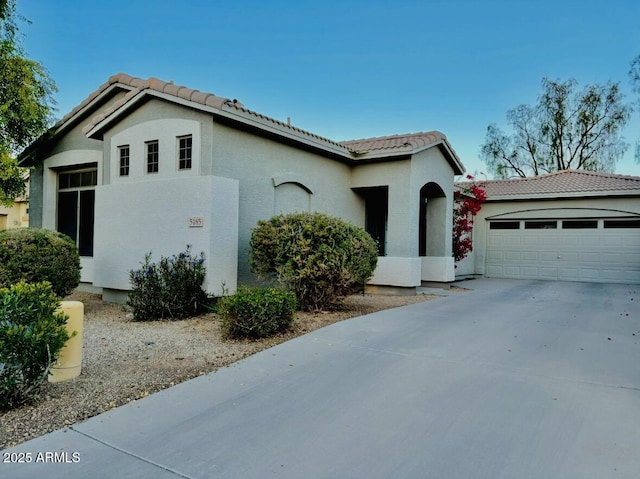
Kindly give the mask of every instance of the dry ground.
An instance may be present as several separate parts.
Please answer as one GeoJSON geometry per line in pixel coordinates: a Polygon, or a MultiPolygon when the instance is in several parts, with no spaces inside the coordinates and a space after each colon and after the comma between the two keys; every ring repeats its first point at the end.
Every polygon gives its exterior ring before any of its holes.
{"type": "Polygon", "coordinates": [[[345,319],[381,310],[436,298],[432,295],[404,296],[357,295],[348,298],[340,311],[309,313],[298,313],[292,331],[276,337],[257,341],[229,341],[221,339],[219,317],[212,313],[190,319],[175,321],[134,322],[128,318],[122,306],[102,302],[99,295],[77,292],[65,299],[82,301],[85,307],[82,374],[77,378],[69,381],[45,385],[40,398],[36,403],[0,414],[0,450],[83,420],[200,375],[208,373],[294,337],[345,319]]]}

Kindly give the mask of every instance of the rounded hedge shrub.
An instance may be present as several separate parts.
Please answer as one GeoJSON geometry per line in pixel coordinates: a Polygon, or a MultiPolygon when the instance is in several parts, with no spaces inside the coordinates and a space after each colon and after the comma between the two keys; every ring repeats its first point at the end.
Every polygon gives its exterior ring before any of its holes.
{"type": "Polygon", "coordinates": [[[52,292],[50,284],[46,282],[31,284],[20,282],[8,288],[0,288],[0,410],[6,410],[18,406],[35,398],[41,386],[46,380],[51,366],[56,360],[69,337],[65,327],[68,317],[62,312],[54,313],[60,304],[57,296],[52,292]]]}
{"type": "Polygon", "coordinates": [[[296,308],[295,295],[291,292],[273,288],[263,288],[251,289],[241,286],[234,295],[220,298],[217,305],[217,311],[222,319],[222,331],[224,337],[232,339],[248,338],[253,339],[268,337],[287,330],[293,321],[296,308]]]}
{"type": "Polygon", "coordinates": [[[194,316],[204,311],[208,301],[208,296],[203,286],[206,275],[205,260],[203,251],[197,256],[192,254],[189,245],[185,251],[170,257],[161,257],[159,263],[151,263],[151,253],[146,254],[141,268],[137,270],[131,270],[129,275],[132,288],[128,295],[127,304],[132,310],[134,320],[149,320],[169,318],[180,319],[194,316]]]}
{"type": "Polygon", "coordinates": [[[250,244],[250,260],[252,271],[261,275],[273,275],[295,293],[299,308],[306,310],[316,310],[326,308],[336,303],[344,297],[360,289],[371,276],[377,264],[377,247],[375,241],[361,228],[356,227],[338,218],[319,213],[295,213],[287,215],[277,215],[266,221],[260,221],[252,233],[250,244]]]}
{"type": "Polygon", "coordinates": [[[80,283],[80,257],[74,241],[67,236],[52,230],[29,228],[18,228],[14,229],[0,230],[0,287],[7,287],[22,280],[31,283],[46,281],[50,283],[54,293],[60,297],[68,295],[80,283]]]}

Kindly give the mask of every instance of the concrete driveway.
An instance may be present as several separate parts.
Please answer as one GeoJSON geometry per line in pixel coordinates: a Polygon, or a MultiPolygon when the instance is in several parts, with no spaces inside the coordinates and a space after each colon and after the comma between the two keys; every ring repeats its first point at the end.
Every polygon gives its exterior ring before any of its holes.
{"type": "Polygon", "coordinates": [[[472,289],[435,300],[345,321],[260,353],[233,366],[177,386],[66,429],[2,452],[0,477],[94,478],[376,478],[511,479],[640,477],[640,286],[497,280],[473,280],[460,285],[472,289]],[[31,464],[10,463],[22,457],[7,453],[30,453],[31,464]]]}

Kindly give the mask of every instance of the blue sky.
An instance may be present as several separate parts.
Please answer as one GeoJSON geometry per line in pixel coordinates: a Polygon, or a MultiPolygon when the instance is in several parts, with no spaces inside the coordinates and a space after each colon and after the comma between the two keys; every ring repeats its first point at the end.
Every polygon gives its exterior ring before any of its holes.
{"type": "MultiPolygon", "coordinates": [[[[488,124],[495,123],[506,129],[505,111],[520,104],[536,102],[542,77],[564,80],[574,78],[581,84],[619,81],[629,100],[639,98],[632,94],[627,73],[632,59],[640,53],[640,1],[636,0],[530,0],[425,0],[421,1],[391,0],[252,1],[232,0],[113,0],[102,2],[17,0],[18,11],[33,23],[21,27],[28,56],[44,64],[57,86],[58,118],[64,115],[115,73],[122,72],[144,78],[153,77],[239,100],[248,108],[283,121],[290,117],[293,125],[337,141],[437,129],[445,133],[470,173],[487,171],[478,155],[488,124]]],[[[633,160],[633,146],[640,137],[640,112],[636,112],[624,135],[631,146],[615,172],[640,176],[640,165],[633,160]]]]}

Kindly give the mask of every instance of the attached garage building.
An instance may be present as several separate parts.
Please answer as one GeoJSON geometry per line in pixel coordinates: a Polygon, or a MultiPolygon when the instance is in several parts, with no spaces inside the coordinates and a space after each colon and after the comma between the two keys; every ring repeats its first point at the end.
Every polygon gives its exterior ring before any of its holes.
{"type": "Polygon", "coordinates": [[[488,181],[484,183],[488,198],[476,219],[473,234],[474,253],[457,265],[456,276],[482,275],[486,277],[640,284],[640,177],[616,175],[607,173],[567,170],[561,172],[530,178],[488,181]]]}

